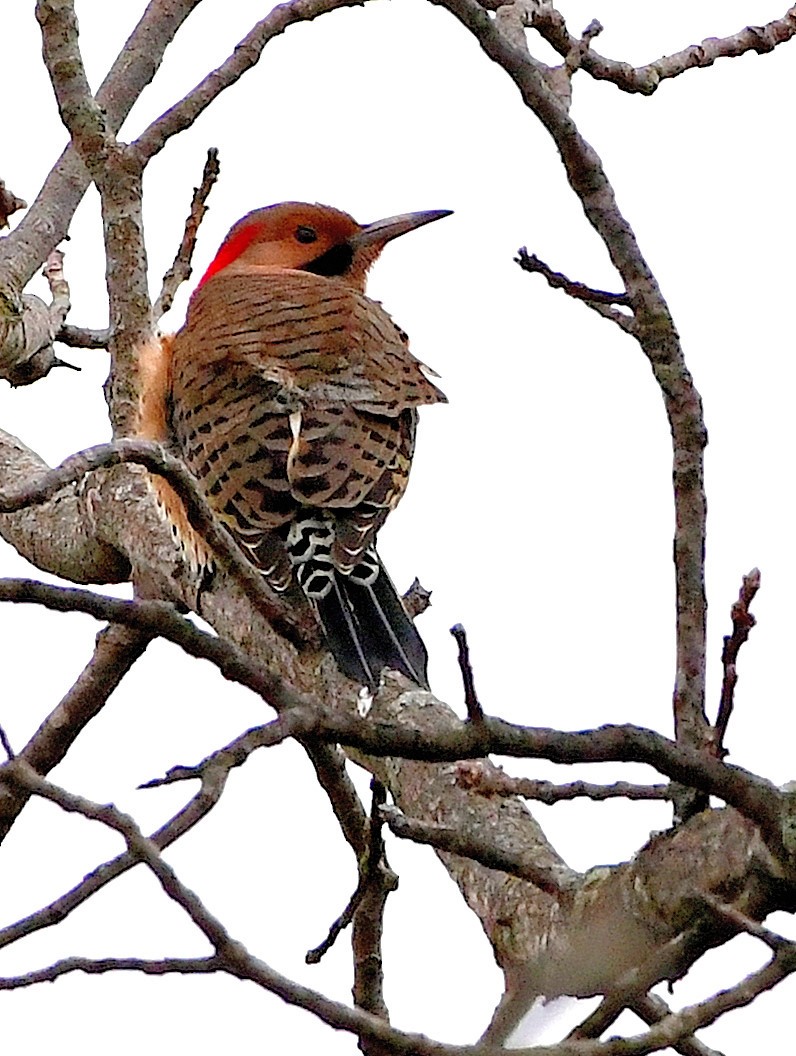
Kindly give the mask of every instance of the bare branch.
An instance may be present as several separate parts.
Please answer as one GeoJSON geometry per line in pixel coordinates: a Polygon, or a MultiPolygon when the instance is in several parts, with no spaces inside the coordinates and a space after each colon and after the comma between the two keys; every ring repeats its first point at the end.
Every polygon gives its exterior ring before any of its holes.
{"type": "Polygon", "coordinates": [[[620,326],[627,333],[633,333],[633,316],[616,310],[615,305],[629,306],[629,301],[626,293],[613,294],[591,288],[582,283],[568,279],[563,273],[554,271],[535,254],[529,254],[526,247],[521,247],[515,260],[525,272],[542,274],[551,288],[563,290],[569,296],[584,303],[599,314],[620,326]]]}
{"type": "Polygon", "coordinates": [[[0,742],[9,761],[15,758],[15,754],[12,748],[5,730],[1,725],[0,728],[0,742]]]}
{"type": "Polygon", "coordinates": [[[86,613],[99,620],[128,626],[151,636],[160,636],[182,648],[187,654],[214,663],[225,678],[245,686],[279,710],[295,707],[312,709],[311,702],[294,690],[279,676],[255,664],[234,645],[199,629],[190,621],[180,616],[169,602],[150,600],[127,601],[97,594],[87,590],[60,587],[23,579],[0,579],[0,601],[38,604],[53,611],[86,613]]]}
{"type": "Polygon", "coordinates": [[[114,131],[109,127],[104,109],[93,97],[85,72],[78,44],[78,29],[73,0],[36,0],[36,16],[42,30],[43,56],[57,101],[60,115],[82,160],[95,180],[103,171],[110,153],[116,148],[114,131]]]}
{"type": "Polygon", "coordinates": [[[174,871],[164,860],[156,843],[145,837],[132,819],[112,806],[95,803],[44,780],[20,760],[5,764],[0,773],[1,780],[18,784],[29,792],[56,803],[62,810],[97,821],[119,833],[128,845],[128,853],[147,866],[155,876],[167,896],[182,908],[216,951],[217,967],[241,979],[248,979],[283,998],[287,1002],[310,1011],[331,1026],[349,1031],[385,1044],[394,1052],[417,1056],[455,1056],[463,1051],[462,1047],[440,1045],[421,1036],[406,1034],[388,1027],[381,1019],[368,1013],[351,1009],[287,979],[250,954],[241,943],[233,940],[220,921],[209,912],[199,897],[181,882],[174,871]]]}
{"type": "Polygon", "coordinates": [[[153,308],[153,316],[156,323],[170,309],[179,286],[189,278],[192,272],[191,264],[199,228],[207,210],[207,199],[218,177],[220,171],[217,148],[209,148],[200,186],[194,189],[189,216],[186,220],[183,237],[173,264],[164,277],[162,288],[153,308]]]}
{"type": "Polygon", "coordinates": [[[92,349],[107,349],[111,336],[110,330],[106,328],[100,329],[89,329],[68,324],[64,324],[55,336],[56,340],[70,347],[92,349]]]}
{"type": "MultiPolygon", "coordinates": [[[[14,231],[0,243],[0,291],[7,294],[22,289],[56,246],[66,237],[71,219],[89,184],[90,178],[74,147],[69,145],[52,169],[35,201],[14,231]]],[[[97,93],[97,101],[106,114],[109,130],[118,131],[144,87],[152,80],[162,61],[164,52],[185,20],[202,0],[150,0],[143,15],[122,49],[97,93]]]]}
{"type": "MultiPolygon", "coordinates": [[[[352,990],[355,1005],[389,1022],[389,1014],[384,997],[382,944],[386,904],[389,894],[398,888],[398,877],[387,864],[382,829],[381,807],[386,803],[386,787],[374,777],[370,785],[373,791],[370,819],[370,841],[366,862],[360,862],[360,872],[363,877],[363,894],[354,916],[352,939],[352,948],[354,959],[354,982],[352,990]]],[[[360,1045],[365,1056],[382,1056],[383,1050],[377,1043],[367,1042],[360,1045]]]]}
{"type": "Polygon", "coordinates": [[[465,628],[460,624],[456,624],[449,631],[457,642],[458,650],[458,660],[462,676],[468,721],[474,723],[483,722],[484,714],[476,693],[474,683],[474,678],[469,656],[469,650],[465,628]]]}
{"type": "MultiPolygon", "coordinates": [[[[78,885],[48,906],[0,931],[0,949],[10,945],[25,936],[58,924],[95,893],[114,879],[138,864],[138,858],[128,850],[87,874],[78,885]]],[[[202,820],[218,802],[225,787],[227,772],[220,769],[208,770],[203,773],[201,789],[173,818],[151,835],[152,842],[161,849],[168,847],[202,820]]],[[[7,789],[9,795],[14,790],[7,789]]]]}
{"type": "Polygon", "coordinates": [[[756,568],[743,578],[738,600],[732,605],[731,616],[733,627],[732,634],[724,637],[724,643],[722,652],[723,678],[720,702],[714,735],[716,750],[721,753],[734,702],[734,691],[738,680],[736,664],[740,648],[748,639],[751,630],[756,622],[755,618],[749,611],[749,606],[753,600],[760,586],[760,572],[756,568]]]}
{"type": "Polygon", "coordinates": [[[53,249],[44,267],[43,274],[47,280],[51,295],[51,303],[47,304],[35,295],[27,294],[22,296],[19,311],[15,310],[10,299],[6,304],[0,297],[0,374],[14,387],[30,384],[46,376],[53,367],[65,367],[75,370],[81,369],[56,357],[53,346],[70,306],[69,287],[63,274],[63,253],[53,249]]]}
{"type": "Polygon", "coordinates": [[[222,561],[263,615],[289,640],[298,645],[312,641],[317,633],[306,609],[296,614],[294,605],[290,606],[270,592],[263,578],[244,556],[226,529],[218,523],[191,475],[181,461],[166,453],[159,444],[148,441],[122,439],[94,447],[68,457],[61,465],[22,487],[0,491],[0,514],[16,511],[29,506],[45,502],[68,484],[82,479],[99,468],[133,462],[166,478],[184,504],[192,525],[222,561]]]}
{"type": "MultiPolygon", "coordinates": [[[[762,54],[772,51],[777,46],[790,40],[796,33],[796,6],[791,6],[782,18],[774,20],[762,26],[749,26],[725,38],[707,38],[700,43],[656,60],[642,67],[635,68],[626,63],[607,58],[591,50],[585,51],[579,65],[595,79],[610,81],[623,91],[651,95],[664,80],[677,76],[691,69],[707,68],[720,58],[734,58],[751,51],[762,54]]],[[[565,58],[579,45],[578,39],[569,33],[563,16],[553,7],[545,4],[536,6],[532,16],[532,25],[549,44],[565,58]]],[[[487,1],[482,6],[493,6],[487,1]]]]}
{"type": "Polygon", "coordinates": [[[228,773],[231,769],[244,764],[251,754],[260,748],[274,746],[311,729],[315,726],[314,716],[311,722],[299,709],[293,709],[279,716],[271,722],[247,731],[222,748],[217,750],[195,765],[177,765],[169,769],[164,777],[152,779],[140,785],[141,789],[153,788],[203,777],[209,770],[218,770],[228,773]]]}
{"type": "MultiPolygon", "coordinates": [[[[659,1022],[667,1016],[671,1015],[672,1011],[663,999],[654,994],[650,993],[630,998],[627,1007],[637,1015],[644,1022],[651,1026],[659,1022]]],[[[672,1048],[683,1056],[723,1056],[723,1054],[709,1047],[694,1037],[685,1036],[673,1044],[672,1048]]]]}
{"type": "Polygon", "coordinates": [[[616,1042],[609,1042],[597,1051],[610,1056],[641,1056],[674,1045],[717,1020],[727,1012],[750,1004],[762,993],[772,989],[796,970],[796,953],[792,945],[786,950],[781,950],[760,970],[751,974],[732,988],[720,991],[704,1001],[687,1007],[662,1019],[644,1034],[616,1042]]]}
{"type": "MultiPolygon", "coordinates": [[[[21,751],[19,755],[41,775],[45,775],[61,762],[79,734],[103,707],[109,697],[135,662],[143,653],[151,639],[147,633],[119,626],[111,626],[98,634],[92,658],[75,683],[21,751]]],[[[27,801],[27,795],[17,789],[1,788],[0,793],[0,842],[2,842],[27,801]]]]}
{"type": "MultiPolygon", "coordinates": [[[[677,613],[677,649],[674,706],[677,739],[701,749],[707,745],[710,732],[705,712],[706,604],[704,573],[706,502],[704,490],[704,450],[707,440],[700,397],[687,368],[675,326],[655,278],[643,256],[633,232],[619,207],[598,155],[581,136],[564,103],[551,89],[543,66],[530,56],[526,48],[518,47],[476,0],[431,0],[449,11],[475,36],[484,52],[512,78],[525,102],[552,137],[560,153],[570,185],[579,198],[587,218],[604,243],[622,280],[634,319],[634,331],[662,392],[673,440],[673,487],[675,507],[675,533],[674,546],[677,613]]],[[[688,803],[684,801],[680,814],[687,814],[688,803]]]]}
{"type": "Polygon", "coordinates": [[[499,870],[528,881],[543,891],[565,901],[568,893],[580,879],[579,875],[549,868],[529,859],[527,854],[517,855],[478,836],[458,829],[416,820],[408,817],[395,807],[384,806],[381,813],[394,835],[419,843],[430,845],[442,851],[473,859],[488,868],[499,870]]]}
{"type": "Polygon", "coordinates": [[[370,842],[367,855],[359,864],[359,878],[357,887],[343,912],[333,923],[326,938],[316,947],[306,952],[305,961],[309,964],[317,964],[332,947],[339,936],[353,921],[361,906],[368,891],[375,886],[381,888],[384,882],[384,893],[397,887],[397,878],[391,873],[389,881],[381,877],[383,854],[383,843],[380,831],[382,819],[379,814],[379,809],[386,801],[386,791],[382,785],[374,779],[372,783],[373,791],[373,803],[371,811],[370,842]]]}
{"type": "Polygon", "coordinates": [[[796,955],[796,944],[755,921],[735,907],[706,893],[704,900],[716,914],[736,932],[745,932],[760,940],[775,953],[781,950],[789,948],[792,955],[796,955]]]}
{"type": "Polygon", "coordinates": [[[512,777],[497,768],[486,771],[481,767],[462,762],[457,769],[457,781],[462,787],[471,789],[483,795],[518,796],[550,805],[579,798],[587,798],[593,801],[604,801],[614,798],[624,798],[633,801],[668,800],[672,798],[671,786],[667,784],[653,785],[640,785],[621,781],[606,785],[593,784],[582,781],[575,781],[559,785],[549,781],[512,777]]]}
{"type": "Polygon", "coordinates": [[[363,6],[366,0],[289,0],[278,5],[239,42],[228,59],[219,67],[210,73],[184,97],[149,126],[133,144],[143,165],[164,147],[169,138],[191,126],[197,118],[224,90],[232,85],[245,73],[257,64],[266,45],[293,24],[311,20],[323,14],[344,7],[363,6]]]}
{"type": "Polygon", "coordinates": [[[91,975],[102,974],[113,971],[136,971],[149,975],[156,975],[160,976],[173,973],[186,974],[204,974],[221,971],[223,967],[218,957],[198,958],[167,958],[160,960],[149,960],[138,958],[113,958],[93,959],[81,957],[69,957],[42,969],[32,971],[19,976],[0,978],[0,991],[14,990],[45,982],[52,982],[60,977],[76,971],[91,975]]]}

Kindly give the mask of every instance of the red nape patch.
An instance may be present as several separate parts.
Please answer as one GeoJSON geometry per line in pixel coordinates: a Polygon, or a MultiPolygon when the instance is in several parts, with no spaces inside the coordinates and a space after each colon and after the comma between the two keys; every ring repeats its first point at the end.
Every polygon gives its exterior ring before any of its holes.
{"type": "Polygon", "coordinates": [[[227,239],[222,245],[200,281],[197,288],[201,287],[207,280],[233,262],[243,253],[254,240],[258,232],[258,226],[254,224],[249,224],[227,239]]]}

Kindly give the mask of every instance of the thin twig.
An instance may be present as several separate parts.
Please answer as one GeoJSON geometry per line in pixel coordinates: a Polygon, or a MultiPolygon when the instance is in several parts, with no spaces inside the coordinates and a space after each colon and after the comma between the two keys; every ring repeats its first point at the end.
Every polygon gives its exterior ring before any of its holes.
{"type": "MultiPolygon", "coordinates": [[[[19,754],[29,764],[40,774],[45,775],[61,762],[79,734],[99,712],[135,662],[144,652],[152,637],[146,632],[112,624],[97,636],[92,657],[71,688],[39,727],[19,754]]],[[[2,842],[27,801],[27,796],[22,790],[5,788],[0,793],[0,842],[2,842]]]]}
{"type": "MultiPolygon", "coordinates": [[[[94,894],[113,880],[138,864],[138,859],[129,850],[99,866],[85,876],[79,884],[49,905],[5,928],[0,931],[0,949],[12,944],[23,937],[60,923],[94,894]]],[[[200,789],[182,809],[150,836],[151,841],[162,850],[168,847],[199,823],[219,801],[224,790],[228,772],[220,769],[204,771],[200,789]]]]}
{"type": "Polygon", "coordinates": [[[192,657],[206,659],[213,663],[224,677],[247,687],[276,709],[305,708],[311,711],[314,706],[309,699],[293,689],[279,674],[253,662],[233,644],[199,629],[190,621],[180,616],[170,602],[150,600],[129,601],[101,595],[79,588],[65,588],[25,579],[0,579],[0,601],[38,604],[53,611],[66,612],[82,612],[105,622],[124,624],[150,635],[158,635],[177,645],[192,657]]]}
{"type": "Polygon", "coordinates": [[[470,789],[484,795],[495,795],[504,797],[517,796],[551,805],[580,798],[587,798],[593,801],[604,801],[615,798],[623,798],[633,801],[671,800],[672,792],[670,784],[642,785],[620,781],[607,785],[594,784],[583,781],[575,781],[563,784],[542,780],[512,777],[493,767],[488,773],[480,766],[463,762],[457,769],[457,782],[461,787],[470,789]]]}
{"type": "Polygon", "coordinates": [[[796,943],[791,941],[767,928],[735,907],[712,896],[708,891],[701,895],[702,899],[721,920],[731,926],[735,931],[747,933],[763,942],[775,953],[784,948],[790,948],[792,952],[796,953],[796,943]]]}
{"type": "Polygon", "coordinates": [[[96,975],[114,971],[136,971],[144,974],[160,976],[173,973],[186,974],[208,974],[223,970],[223,964],[217,956],[202,958],[165,958],[161,960],[149,960],[135,957],[94,959],[82,957],[72,957],[61,960],[45,968],[32,971],[19,976],[0,978],[0,991],[16,990],[43,982],[52,982],[63,976],[77,971],[92,975],[96,975]]]}
{"type": "Polygon", "coordinates": [[[535,254],[529,254],[526,247],[521,247],[515,260],[523,271],[542,275],[552,288],[563,290],[569,296],[578,300],[608,305],[619,304],[629,308],[630,302],[627,293],[611,293],[592,288],[582,283],[570,279],[562,273],[555,271],[535,254]]]}
{"type": "Polygon", "coordinates": [[[153,318],[156,323],[170,309],[179,286],[189,278],[192,272],[191,265],[199,228],[207,210],[207,199],[219,175],[218,148],[209,148],[200,186],[194,189],[189,215],[186,220],[182,240],[172,265],[164,277],[161,291],[153,307],[153,318]]]}
{"type": "Polygon", "coordinates": [[[481,724],[484,719],[484,714],[476,693],[472,667],[470,662],[469,651],[465,628],[460,624],[456,624],[449,631],[457,642],[458,650],[458,660],[462,676],[468,721],[474,724],[481,724]]]}
{"type": "Polygon", "coordinates": [[[197,765],[177,765],[169,769],[164,777],[153,779],[139,785],[139,789],[150,789],[189,780],[201,779],[209,769],[218,769],[227,772],[234,768],[244,764],[251,754],[258,749],[283,743],[286,739],[298,736],[314,726],[314,719],[300,709],[293,709],[279,716],[270,723],[250,729],[222,748],[213,752],[197,765]]]}
{"type": "Polygon", "coordinates": [[[273,8],[235,47],[231,55],[192,89],[185,97],[174,104],[145,130],[133,145],[138,156],[144,164],[161,150],[172,136],[191,126],[202,112],[227,88],[236,83],[241,76],[257,64],[266,45],[293,24],[312,20],[326,13],[342,8],[364,5],[365,0],[288,0],[273,8]]]}
{"type": "MultiPolygon", "coordinates": [[[[380,809],[386,801],[386,791],[383,785],[375,779],[370,783],[373,791],[370,826],[370,839],[368,852],[360,862],[359,877],[357,887],[342,913],[332,924],[326,938],[318,946],[307,952],[304,960],[309,964],[317,964],[332,947],[339,936],[352,922],[368,891],[377,880],[379,887],[382,882],[379,875],[382,869],[384,851],[381,830],[382,819],[380,815],[380,809]]],[[[394,889],[398,881],[391,873],[390,889],[394,889]]]]}
{"type": "MultiPolygon", "coordinates": [[[[354,982],[352,990],[355,1006],[386,1020],[390,1020],[384,996],[384,987],[382,945],[386,904],[389,894],[397,889],[398,878],[387,862],[382,832],[383,820],[380,809],[386,803],[386,787],[374,777],[371,783],[373,793],[371,807],[369,833],[369,848],[364,880],[364,893],[353,919],[352,944],[354,963],[354,982]]],[[[365,1041],[361,1045],[364,1056],[382,1056],[384,1050],[376,1043],[365,1041]]]]}
{"type": "Polygon", "coordinates": [[[560,289],[568,295],[584,304],[598,314],[619,326],[625,333],[634,334],[634,319],[632,314],[620,311],[617,305],[629,307],[630,302],[626,293],[615,294],[591,288],[584,284],[570,279],[562,273],[556,272],[534,254],[529,254],[526,247],[521,247],[515,260],[525,272],[541,274],[551,288],[560,289]]]}
{"type": "Polygon", "coordinates": [[[748,639],[751,630],[755,625],[756,619],[748,610],[760,586],[761,576],[759,569],[753,568],[749,574],[744,576],[738,598],[733,604],[731,610],[732,634],[724,637],[722,654],[723,676],[721,695],[717,718],[714,730],[714,743],[718,754],[723,754],[723,745],[734,704],[734,693],[738,678],[736,664],[740,648],[748,639]]]}
{"type": "Polygon", "coordinates": [[[12,748],[5,729],[0,724],[0,742],[9,760],[13,760],[15,758],[15,754],[12,748]]]}

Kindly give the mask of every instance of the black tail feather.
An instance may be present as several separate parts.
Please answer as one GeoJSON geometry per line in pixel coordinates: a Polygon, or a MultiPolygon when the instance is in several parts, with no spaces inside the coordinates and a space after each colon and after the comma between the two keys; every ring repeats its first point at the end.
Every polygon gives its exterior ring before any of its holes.
{"type": "Polygon", "coordinates": [[[422,687],[428,689],[426,648],[380,561],[380,571],[372,584],[367,586],[335,571],[332,589],[324,598],[313,599],[327,642],[341,670],[351,678],[372,688],[376,688],[381,670],[387,668],[400,671],[422,687]]]}

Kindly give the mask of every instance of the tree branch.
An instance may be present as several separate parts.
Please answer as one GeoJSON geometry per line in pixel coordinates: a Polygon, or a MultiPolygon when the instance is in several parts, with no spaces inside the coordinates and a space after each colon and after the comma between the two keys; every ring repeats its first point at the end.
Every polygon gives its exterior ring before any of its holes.
{"type": "MultiPolygon", "coordinates": [[[[663,81],[680,75],[688,70],[709,67],[720,58],[734,58],[751,51],[762,54],[772,51],[777,46],[790,40],[796,33],[796,6],[791,6],[783,17],[761,26],[748,26],[727,37],[720,38],[711,37],[639,68],[635,68],[626,63],[607,58],[590,49],[581,58],[580,67],[596,80],[607,80],[623,91],[651,96],[663,81]]],[[[547,5],[538,5],[532,14],[531,25],[565,59],[579,44],[578,39],[569,33],[564,19],[558,10],[547,5]]],[[[493,3],[485,2],[483,7],[492,7],[493,3]]]]}
{"type": "Polygon", "coordinates": [[[0,514],[13,512],[46,502],[68,485],[101,468],[134,462],[167,479],[185,506],[190,522],[238,582],[260,612],[286,637],[295,644],[304,644],[316,638],[306,609],[297,616],[293,607],[272,594],[261,575],[244,556],[226,529],[220,525],[184,464],[163,450],[160,445],[151,441],[120,439],[108,444],[99,445],[70,456],[58,467],[19,487],[0,490],[0,514]]]}
{"type": "Polygon", "coordinates": [[[173,973],[186,974],[206,974],[221,971],[223,966],[217,957],[197,958],[167,958],[160,960],[149,960],[138,958],[113,958],[93,959],[82,957],[71,957],[59,961],[45,968],[29,972],[19,976],[0,978],[0,991],[16,990],[43,982],[52,982],[61,977],[76,971],[91,975],[102,974],[113,971],[136,971],[149,975],[160,976],[173,973]]]}
{"type": "Polygon", "coordinates": [[[266,45],[295,23],[312,20],[328,12],[344,7],[363,6],[366,0],[289,0],[272,9],[238,44],[225,62],[210,73],[181,100],[172,106],[140,135],[133,145],[143,165],[160,151],[171,137],[191,126],[204,110],[227,88],[238,81],[241,76],[257,64],[266,45]]]}
{"type": "Polygon", "coordinates": [[[728,725],[733,709],[735,688],[738,680],[736,665],[740,648],[748,639],[751,630],[756,622],[755,617],[748,610],[760,586],[760,572],[756,568],[743,578],[738,600],[732,605],[731,616],[733,627],[732,634],[724,637],[724,643],[722,653],[723,678],[720,702],[714,733],[716,751],[721,755],[728,725]]]}
{"type": "Polygon", "coordinates": [[[710,733],[705,712],[706,616],[704,565],[706,509],[703,454],[707,439],[700,398],[686,365],[676,330],[662,293],[639,247],[631,227],[621,213],[599,157],[580,134],[564,102],[552,89],[544,67],[510,37],[476,0],[430,0],[448,10],[471,32],[487,55],[513,79],[527,107],[532,110],[556,143],[571,187],[581,201],[586,217],[602,240],[621,277],[634,318],[634,331],[662,392],[673,439],[673,485],[676,521],[674,547],[677,609],[677,654],[674,699],[675,725],[678,740],[700,749],[707,745],[710,733]]]}
{"type": "MultiPolygon", "coordinates": [[[[114,624],[102,631],[97,637],[92,658],[69,691],[45,720],[18,755],[43,777],[61,761],[80,733],[99,712],[135,662],[144,652],[151,639],[148,634],[114,624]]],[[[0,844],[27,802],[28,796],[16,789],[2,788],[0,792],[0,844]]]]}
{"type": "Polygon", "coordinates": [[[189,215],[186,220],[182,241],[171,267],[164,277],[161,291],[153,307],[153,315],[156,322],[170,309],[179,286],[189,278],[192,272],[191,264],[199,228],[207,210],[207,199],[219,175],[218,149],[209,148],[200,186],[194,189],[189,215]]]}

